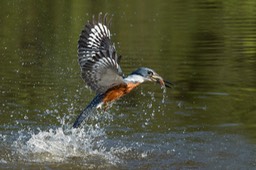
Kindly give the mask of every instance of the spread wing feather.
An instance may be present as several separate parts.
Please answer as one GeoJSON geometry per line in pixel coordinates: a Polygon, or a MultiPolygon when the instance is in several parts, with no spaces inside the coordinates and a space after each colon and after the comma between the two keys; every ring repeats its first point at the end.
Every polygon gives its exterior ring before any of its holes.
{"type": "Polygon", "coordinates": [[[93,16],[92,21],[87,23],[81,33],[79,38],[78,45],[78,60],[80,65],[82,76],[88,86],[98,94],[103,93],[112,87],[120,84],[124,82],[121,69],[119,63],[121,57],[117,55],[115,47],[110,38],[110,33],[109,28],[111,23],[111,19],[108,21],[106,13],[102,19],[102,14],[100,13],[97,22],[93,16]]]}

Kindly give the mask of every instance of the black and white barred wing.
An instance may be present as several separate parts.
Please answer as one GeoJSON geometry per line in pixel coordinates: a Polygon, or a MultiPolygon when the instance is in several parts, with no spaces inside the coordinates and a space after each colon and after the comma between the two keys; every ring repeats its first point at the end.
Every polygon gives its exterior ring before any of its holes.
{"type": "Polygon", "coordinates": [[[107,21],[107,14],[102,19],[102,15],[100,12],[99,16],[98,21],[95,21],[94,16],[92,22],[88,22],[85,26],[80,35],[78,43],[78,55],[79,63],[81,68],[82,76],[86,83],[91,89],[96,91],[96,93],[104,93],[108,89],[119,84],[124,83],[122,76],[122,72],[118,62],[119,62],[119,58],[117,55],[115,47],[112,43],[110,37],[110,33],[109,28],[112,21],[107,21]]]}

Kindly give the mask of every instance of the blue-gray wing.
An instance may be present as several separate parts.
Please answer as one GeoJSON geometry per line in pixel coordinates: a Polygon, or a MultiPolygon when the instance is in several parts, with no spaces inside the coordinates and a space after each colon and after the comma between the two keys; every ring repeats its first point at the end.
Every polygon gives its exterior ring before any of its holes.
{"type": "Polygon", "coordinates": [[[103,93],[110,88],[119,84],[124,83],[122,75],[123,75],[119,64],[120,57],[118,57],[114,44],[111,42],[109,29],[111,22],[107,20],[107,13],[103,18],[101,12],[97,21],[93,18],[92,22],[88,22],[85,26],[80,35],[78,43],[78,58],[81,70],[82,77],[88,86],[98,94],[103,93]]]}

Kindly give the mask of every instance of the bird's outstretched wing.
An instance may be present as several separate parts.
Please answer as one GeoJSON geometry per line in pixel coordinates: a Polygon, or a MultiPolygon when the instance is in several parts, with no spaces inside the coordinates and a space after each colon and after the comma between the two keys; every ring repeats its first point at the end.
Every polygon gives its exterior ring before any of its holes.
{"type": "Polygon", "coordinates": [[[108,20],[106,13],[103,17],[101,12],[97,20],[93,17],[92,21],[87,23],[81,33],[79,38],[78,45],[78,58],[82,73],[82,77],[85,81],[88,86],[98,94],[103,93],[110,88],[120,84],[124,83],[121,69],[119,65],[119,58],[116,52],[115,45],[111,42],[110,35],[111,37],[109,28],[112,20],[108,20]]]}

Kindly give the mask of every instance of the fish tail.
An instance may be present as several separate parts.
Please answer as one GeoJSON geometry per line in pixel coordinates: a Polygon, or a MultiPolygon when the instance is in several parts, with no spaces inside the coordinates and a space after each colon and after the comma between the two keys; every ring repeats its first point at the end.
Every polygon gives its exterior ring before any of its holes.
{"type": "Polygon", "coordinates": [[[96,96],[89,104],[80,114],[77,118],[74,124],[73,123],[73,128],[78,128],[83,121],[84,120],[90,116],[97,107],[103,100],[103,95],[100,94],[96,96]]]}

